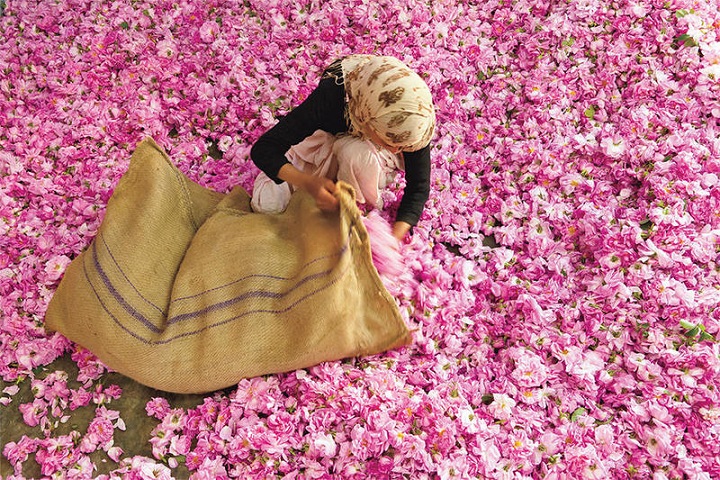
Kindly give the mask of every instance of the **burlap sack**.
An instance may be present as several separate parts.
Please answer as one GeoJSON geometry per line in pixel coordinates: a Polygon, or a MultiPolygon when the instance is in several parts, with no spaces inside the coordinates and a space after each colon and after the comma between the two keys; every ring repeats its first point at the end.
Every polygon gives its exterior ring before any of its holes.
{"type": "Polygon", "coordinates": [[[372,263],[369,240],[355,204],[351,187],[339,185],[340,213],[328,214],[318,211],[313,199],[303,192],[295,193],[285,213],[276,216],[250,212],[248,195],[238,188],[224,198],[187,180],[154,142],[148,139],[139,145],[110,202],[94,243],[70,264],[47,310],[46,325],[92,351],[110,367],[146,385],[175,393],[201,393],[231,386],[243,378],[307,367],[326,361],[377,353],[409,343],[410,336],[395,303],[383,286],[372,263]]]}

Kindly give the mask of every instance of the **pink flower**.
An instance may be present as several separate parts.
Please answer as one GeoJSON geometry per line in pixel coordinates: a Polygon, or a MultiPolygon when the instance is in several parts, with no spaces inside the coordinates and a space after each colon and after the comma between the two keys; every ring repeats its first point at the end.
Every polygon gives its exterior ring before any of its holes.
{"type": "Polygon", "coordinates": [[[69,264],[71,260],[65,255],[55,255],[48,261],[45,267],[45,271],[47,275],[47,281],[53,282],[60,278],[69,264]]]}
{"type": "Polygon", "coordinates": [[[48,412],[47,410],[48,406],[46,402],[40,399],[35,399],[32,403],[20,404],[19,409],[22,414],[24,422],[29,426],[38,426],[42,420],[46,418],[48,412]]]}
{"type": "Polygon", "coordinates": [[[596,373],[603,369],[605,363],[600,355],[594,351],[590,351],[582,352],[577,346],[567,349],[564,357],[566,365],[566,371],[571,374],[575,375],[585,380],[592,381],[596,373]]]}
{"type": "Polygon", "coordinates": [[[615,441],[615,437],[612,426],[607,424],[603,424],[605,425],[600,425],[595,428],[594,438],[597,445],[602,449],[609,452],[612,451],[613,446],[615,441]]]}
{"type": "Polygon", "coordinates": [[[520,461],[522,459],[527,458],[534,450],[537,444],[528,437],[526,432],[522,430],[518,430],[518,431],[511,433],[508,438],[509,442],[509,454],[512,459],[520,461]]]}
{"type": "Polygon", "coordinates": [[[489,412],[496,418],[502,420],[508,420],[514,413],[514,409],[516,402],[507,394],[498,393],[493,395],[493,401],[488,407],[489,412]]]}
{"type": "Polygon", "coordinates": [[[177,436],[173,436],[170,440],[170,444],[168,452],[172,455],[179,456],[187,455],[190,450],[191,446],[191,440],[188,436],[184,435],[177,436]]]}
{"type": "Polygon", "coordinates": [[[77,390],[72,390],[70,393],[70,404],[69,406],[71,410],[75,410],[78,408],[83,407],[89,405],[93,397],[92,393],[91,393],[81,388],[77,390]]]}
{"type": "Polygon", "coordinates": [[[373,263],[381,277],[387,276],[390,280],[403,273],[404,267],[400,251],[400,246],[397,240],[392,234],[392,230],[388,222],[380,216],[375,209],[362,219],[370,238],[373,263]]]}
{"type": "Polygon", "coordinates": [[[67,478],[91,478],[95,470],[95,466],[89,457],[85,455],[81,455],[77,460],[67,472],[67,478]]]}
{"type": "Polygon", "coordinates": [[[90,424],[80,446],[80,450],[85,453],[89,453],[93,451],[98,447],[102,447],[112,441],[114,432],[114,426],[108,418],[96,417],[90,424]]]}
{"type": "Polygon", "coordinates": [[[227,471],[222,458],[217,458],[213,459],[209,458],[205,458],[195,472],[190,477],[191,480],[214,480],[224,478],[228,478],[227,471]]]}
{"type": "Polygon", "coordinates": [[[648,451],[652,457],[665,458],[670,452],[674,451],[677,445],[675,437],[667,426],[661,424],[652,430],[648,429],[645,433],[648,451]]]}
{"type": "Polygon", "coordinates": [[[214,41],[217,36],[219,32],[219,27],[216,21],[206,21],[200,28],[200,37],[203,42],[210,43],[214,41]]]}
{"type": "Polygon", "coordinates": [[[255,378],[248,380],[241,380],[235,395],[234,400],[242,405],[247,409],[262,412],[267,412],[271,411],[276,400],[273,395],[277,387],[277,379],[271,376],[269,379],[255,378]]]}
{"type": "Polygon", "coordinates": [[[171,58],[175,56],[177,51],[177,46],[174,41],[166,39],[158,42],[156,48],[157,46],[157,52],[160,57],[171,58]]]}
{"type": "Polygon", "coordinates": [[[155,397],[147,403],[145,408],[148,415],[160,420],[164,418],[170,411],[170,407],[168,402],[165,398],[159,397],[155,397]]]}
{"type": "Polygon", "coordinates": [[[332,435],[326,434],[318,434],[311,440],[310,451],[311,455],[323,457],[335,457],[337,450],[337,446],[332,435]]]}
{"type": "Polygon", "coordinates": [[[614,136],[612,137],[606,137],[600,142],[600,146],[603,152],[610,157],[615,158],[619,158],[625,153],[626,147],[626,142],[622,137],[618,136],[614,136]]]}
{"type": "Polygon", "coordinates": [[[515,361],[515,368],[511,375],[517,381],[518,385],[526,387],[534,387],[539,386],[544,383],[548,375],[548,369],[539,357],[530,351],[523,351],[515,361]]]}
{"type": "Polygon", "coordinates": [[[135,456],[130,461],[130,471],[137,472],[138,477],[142,479],[170,480],[173,478],[171,469],[161,464],[158,464],[151,460],[140,456],[135,456]]]}
{"type": "Polygon", "coordinates": [[[218,147],[221,152],[228,152],[228,151],[233,144],[233,138],[227,135],[223,135],[225,136],[221,136],[218,142],[218,147]]]}
{"type": "Polygon", "coordinates": [[[30,454],[34,453],[37,451],[40,441],[23,435],[18,442],[10,442],[3,446],[3,454],[12,465],[16,465],[27,460],[30,454]]]}

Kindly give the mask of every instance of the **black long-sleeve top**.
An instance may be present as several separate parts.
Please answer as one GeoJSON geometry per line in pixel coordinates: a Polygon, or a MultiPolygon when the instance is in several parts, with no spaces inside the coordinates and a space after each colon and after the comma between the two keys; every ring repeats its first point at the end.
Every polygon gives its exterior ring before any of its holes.
{"type": "MultiPolygon", "coordinates": [[[[278,123],[259,138],[253,146],[250,154],[253,161],[262,171],[277,183],[283,182],[277,176],[279,171],[284,164],[289,163],[285,156],[290,147],[299,143],[317,130],[322,130],[334,135],[348,132],[349,126],[344,114],[346,107],[345,88],[343,84],[338,84],[334,78],[323,78],[317,87],[301,104],[279,119],[278,123]]],[[[417,223],[429,196],[430,174],[430,145],[414,152],[403,152],[406,184],[396,216],[396,221],[403,221],[413,226],[417,223]]]]}

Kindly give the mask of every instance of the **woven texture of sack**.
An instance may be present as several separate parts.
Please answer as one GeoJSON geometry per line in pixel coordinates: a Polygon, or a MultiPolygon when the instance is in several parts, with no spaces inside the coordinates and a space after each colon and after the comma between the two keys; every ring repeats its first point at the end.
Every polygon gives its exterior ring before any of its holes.
{"type": "Polygon", "coordinates": [[[322,213],[308,194],[297,191],[283,215],[254,214],[249,207],[249,197],[240,187],[225,196],[189,181],[150,138],[139,143],[128,168],[109,201],[103,221],[92,244],[70,264],[47,310],[46,325],[96,354],[109,367],[151,387],[176,393],[201,393],[232,386],[243,378],[287,371],[354,356],[374,354],[410,343],[410,336],[395,303],[382,284],[372,261],[368,235],[360,218],[351,186],[338,184],[339,213],[322,213]]]}

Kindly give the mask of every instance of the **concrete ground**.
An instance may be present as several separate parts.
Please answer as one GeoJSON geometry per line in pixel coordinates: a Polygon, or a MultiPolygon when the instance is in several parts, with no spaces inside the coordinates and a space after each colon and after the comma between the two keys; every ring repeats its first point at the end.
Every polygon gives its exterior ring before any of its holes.
{"type": "MultiPolygon", "coordinates": [[[[149,442],[152,430],[160,423],[156,419],[148,416],[145,410],[147,401],[155,397],[165,397],[173,408],[190,408],[201,404],[206,395],[184,395],[161,392],[144,386],[120,374],[110,373],[103,376],[103,382],[109,385],[115,384],[121,387],[123,392],[120,398],[111,402],[106,408],[119,411],[128,428],[124,431],[115,430],[114,437],[115,444],[124,450],[123,458],[142,455],[152,459],[152,450],[149,442]]],[[[41,439],[43,435],[39,426],[31,427],[24,422],[18,405],[34,401],[29,379],[20,383],[20,390],[8,406],[0,406],[0,450],[9,442],[16,442],[24,435],[41,439]]],[[[55,434],[57,436],[66,434],[73,430],[85,433],[90,422],[95,416],[95,404],[73,410],[71,419],[65,424],[61,424],[55,434]]],[[[68,354],[36,372],[37,378],[42,378],[49,373],[59,370],[68,372],[69,379],[76,378],[78,369],[68,354]]],[[[107,473],[118,468],[117,464],[107,457],[103,450],[93,452],[90,457],[98,468],[94,475],[107,473]]],[[[24,465],[22,475],[26,478],[41,478],[40,468],[32,456],[24,465]]],[[[5,478],[13,473],[13,468],[5,457],[0,454],[0,478],[5,478]]],[[[188,472],[181,466],[173,471],[177,478],[188,478],[188,472]]],[[[8,385],[0,382],[0,392],[8,385]]]]}

